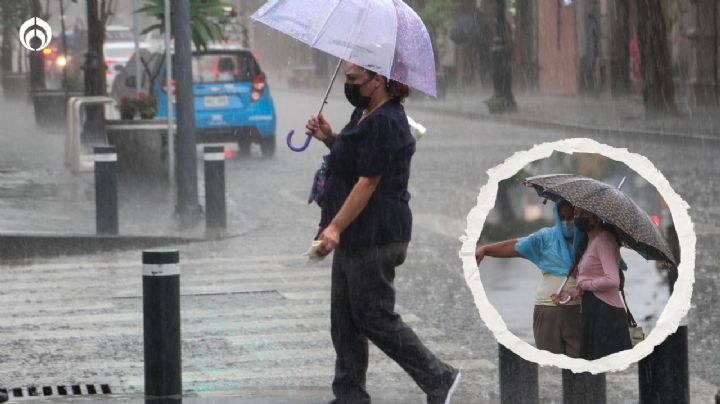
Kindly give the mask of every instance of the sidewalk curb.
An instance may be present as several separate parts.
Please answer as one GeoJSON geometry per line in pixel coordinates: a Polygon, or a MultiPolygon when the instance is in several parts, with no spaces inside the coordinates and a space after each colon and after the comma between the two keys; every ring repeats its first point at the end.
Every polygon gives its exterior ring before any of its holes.
{"type": "Polygon", "coordinates": [[[91,254],[103,252],[149,248],[198,242],[210,241],[210,239],[198,237],[161,236],[115,235],[90,235],[76,234],[72,235],[54,234],[0,234],[0,244],[4,246],[0,251],[0,260],[12,260],[42,257],[48,257],[91,254]]]}
{"type": "MultiPolygon", "coordinates": [[[[689,140],[700,143],[711,142],[720,142],[720,134],[716,135],[696,133],[687,134],[674,132],[625,128],[602,127],[577,123],[528,118],[513,116],[513,113],[504,115],[491,114],[487,112],[479,112],[459,111],[455,109],[429,105],[432,100],[426,101],[419,99],[411,99],[406,105],[410,108],[420,110],[425,112],[443,114],[449,116],[460,117],[470,119],[481,119],[496,123],[551,130],[574,131],[587,134],[618,136],[634,136],[659,137],[681,141],[689,140]]],[[[293,91],[316,96],[316,89],[308,88],[292,88],[281,86],[276,86],[279,91],[293,91]]],[[[344,98],[331,93],[329,97],[339,100],[344,100],[344,98]]],[[[520,105],[519,113],[522,114],[522,105],[520,105]]]]}
{"type": "Polygon", "coordinates": [[[446,115],[466,118],[471,119],[482,119],[497,123],[515,125],[532,128],[551,129],[567,131],[576,131],[588,134],[625,136],[641,136],[673,138],[677,140],[690,140],[703,143],[708,142],[720,142],[720,134],[716,136],[705,134],[685,134],[674,132],[670,132],[625,128],[600,127],[591,125],[585,125],[577,123],[554,121],[519,117],[510,115],[496,115],[484,112],[476,112],[459,111],[447,108],[441,108],[420,104],[415,104],[410,107],[429,112],[441,113],[446,115]]]}

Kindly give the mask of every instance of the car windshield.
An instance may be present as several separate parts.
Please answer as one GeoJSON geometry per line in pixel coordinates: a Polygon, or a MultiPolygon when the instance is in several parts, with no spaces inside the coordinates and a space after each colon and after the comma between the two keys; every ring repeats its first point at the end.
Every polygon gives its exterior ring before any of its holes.
{"type": "Polygon", "coordinates": [[[195,83],[212,83],[227,82],[250,81],[254,75],[259,71],[250,53],[208,53],[206,54],[197,54],[193,56],[193,75],[195,83]]]}

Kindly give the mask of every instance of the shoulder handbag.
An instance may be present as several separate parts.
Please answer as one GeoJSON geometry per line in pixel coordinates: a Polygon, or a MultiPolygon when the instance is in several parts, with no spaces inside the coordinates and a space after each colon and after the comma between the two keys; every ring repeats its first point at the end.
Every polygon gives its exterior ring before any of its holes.
{"type": "Polygon", "coordinates": [[[638,326],[630,310],[625,297],[624,290],[624,276],[621,270],[619,268],[621,281],[620,286],[620,291],[623,301],[627,317],[627,324],[632,346],[634,346],[645,339],[645,334],[643,328],[640,326],[638,326]]]}
{"type": "Polygon", "coordinates": [[[322,162],[320,168],[316,172],[314,176],[310,193],[308,199],[308,204],[315,202],[322,208],[325,196],[325,187],[328,175],[328,169],[327,160],[328,156],[327,155],[322,158],[322,162]]]}

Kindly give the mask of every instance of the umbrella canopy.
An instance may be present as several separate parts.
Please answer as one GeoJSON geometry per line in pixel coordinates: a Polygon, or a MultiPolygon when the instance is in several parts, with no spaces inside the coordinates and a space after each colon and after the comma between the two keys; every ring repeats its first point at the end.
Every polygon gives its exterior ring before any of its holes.
{"type": "Polygon", "coordinates": [[[525,178],[524,184],[535,189],[539,196],[555,200],[562,198],[576,206],[593,213],[606,223],[614,227],[623,244],[637,252],[647,259],[666,260],[678,264],[668,244],[648,214],[629,197],[619,189],[597,180],[585,177],[566,174],[555,174],[525,178]]]}
{"type": "Polygon", "coordinates": [[[254,19],[313,47],[434,96],[436,92],[435,62],[431,41],[425,25],[416,13],[401,0],[270,0],[252,15],[254,19]]]}

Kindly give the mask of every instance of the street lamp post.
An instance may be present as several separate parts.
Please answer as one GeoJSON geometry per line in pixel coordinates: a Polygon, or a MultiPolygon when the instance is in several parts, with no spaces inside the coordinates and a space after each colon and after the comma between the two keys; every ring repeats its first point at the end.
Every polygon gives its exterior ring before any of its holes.
{"type": "Polygon", "coordinates": [[[512,93],[512,76],[509,49],[507,45],[506,10],[505,0],[496,0],[497,19],[496,24],[496,34],[493,41],[492,53],[493,57],[493,81],[494,93],[492,97],[486,101],[490,113],[498,113],[513,112],[517,110],[517,106],[512,93]]]}
{"type": "Polygon", "coordinates": [[[173,24],[175,36],[175,56],[174,64],[176,72],[177,144],[176,174],[177,186],[177,213],[180,218],[181,227],[188,228],[196,224],[201,217],[202,211],[198,201],[195,131],[195,113],[193,101],[193,91],[191,35],[190,0],[179,0],[175,3],[176,11],[173,17],[173,24]]]}

